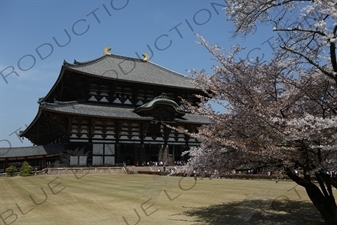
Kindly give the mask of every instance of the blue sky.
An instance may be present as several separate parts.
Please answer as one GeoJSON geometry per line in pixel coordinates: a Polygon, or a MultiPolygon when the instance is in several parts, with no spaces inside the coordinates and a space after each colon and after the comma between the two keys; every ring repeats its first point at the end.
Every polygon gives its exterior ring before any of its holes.
{"type": "Polygon", "coordinates": [[[80,62],[94,59],[102,56],[104,48],[108,46],[112,48],[111,53],[135,58],[145,52],[152,56],[151,61],[162,66],[183,74],[188,75],[187,70],[194,68],[198,70],[204,69],[210,73],[214,62],[211,55],[202,46],[195,44],[196,39],[195,33],[203,36],[212,44],[218,44],[228,49],[235,44],[241,44],[247,48],[242,57],[246,57],[249,52],[251,57],[266,57],[273,52],[267,41],[273,42],[276,34],[272,33],[271,27],[265,26],[258,27],[257,32],[245,38],[232,38],[233,23],[227,21],[222,5],[226,5],[225,1],[216,0],[210,1],[206,0],[162,1],[129,0],[85,1],[68,0],[50,1],[30,1],[0,0],[0,7],[0,147],[17,146],[28,146],[32,144],[26,139],[21,140],[16,136],[15,131],[22,130],[31,123],[38,111],[37,99],[46,95],[58,77],[62,64],[64,60],[72,63],[74,59],[80,62]],[[19,76],[13,73],[13,68],[19,76]]]}

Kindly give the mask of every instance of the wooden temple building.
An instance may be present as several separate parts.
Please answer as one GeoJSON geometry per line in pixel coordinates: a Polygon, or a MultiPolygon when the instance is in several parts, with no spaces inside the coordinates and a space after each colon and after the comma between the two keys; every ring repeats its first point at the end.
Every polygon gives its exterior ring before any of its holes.
{"type": "Polygon", "coordinates": [[[146,53],[143,59],[115,55],[106,50],[103,56],[93,60],[85,62],[63,63],[59,76],[47,95],[38,101],[39,106],[37,115],[27,128],[21,132],[20,136],[29,139],[34,145],[30,147],[14,148],[4,154],[0,155],[0,163],[4,169],[12,162],[16,161],[31,160],[40,169],[46,167],[51,162],[59,161],[60,165],[68,164],[68,166],[110,166],[122,164],[131,165],[144,165],[150,161],[161,161],[167,165],[173,165],[175,161],[187,160],[181,156],[182,152],[200,143],[196,140],[187,135],[168,128],[165,124],[175,127],[180,127],[192,132],[196,132],[198,127],[209,122],[206,118],[186,112],[182,104],[181,98],[185,99],[195,105],[198,99],[194,95],[204,93],[200,89],[193,85],[187,77],[150,62],[146,53]]]}

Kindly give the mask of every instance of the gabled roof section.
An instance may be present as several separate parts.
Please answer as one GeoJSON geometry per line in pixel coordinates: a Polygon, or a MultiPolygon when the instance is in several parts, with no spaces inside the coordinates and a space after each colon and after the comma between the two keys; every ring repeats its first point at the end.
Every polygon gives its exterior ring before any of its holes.
{"type": "Polygon", "coordinates": [[[139,113],[153,110],[157,105],[168,105],[172,107],[174,109],[178,116],[182,116],[186,114],[187,112],[182,109],[176,102],[168,98],[168,97],[165,92],[159,96],[155,97],[152,101],[146,103],[138,107],[134,110],[134,112],[139,113]]]}
{"type": "Polygon", "coordinates": [[[144,83],[164,86],[175,87],[200,90],[201,89],[192,84],[187,76],[180,74],[148,61],[144,61],[143,59],[127,57],[112,54],[110,55],[103,55],[103,56],[93,60],[85,62],[78,62],[75,60],[73,64],[66,62],[62,65],[67,69],[81,73],[100,77],[108,79],[115,79],[139,83],[144,83]]]}
{"type": "Polygon", "coordinates": [[[63,145],[64,144],[59,143],[58,144],[48,145],[33,146],[21,147],[13,147],[9,149],[1,148],[0,149],[0,158],[8,158],[21,157],[38,156],[42,156],[50,154],[58,154],[66,150],[65,149],[63,145]]]}

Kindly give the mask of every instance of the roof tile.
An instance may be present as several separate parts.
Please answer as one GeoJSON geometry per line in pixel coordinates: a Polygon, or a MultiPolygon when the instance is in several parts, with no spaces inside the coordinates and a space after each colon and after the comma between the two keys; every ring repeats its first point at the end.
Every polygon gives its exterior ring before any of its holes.
{"type": "Polygon", "coordinates": [[[64,66],[72,70],[96,76],[135,82],[151,84],[168,86],[173,87],[177,87],[200,90],[199,88],[190,82],[188,77],[165,68],[151,62],[145,61],[141,59],[115,55],[111,54],[112,55],[105,55],[99,58],[95,59],[91,61],[81,63],[76,61],[72,64],[65,62],[64,66]]]}

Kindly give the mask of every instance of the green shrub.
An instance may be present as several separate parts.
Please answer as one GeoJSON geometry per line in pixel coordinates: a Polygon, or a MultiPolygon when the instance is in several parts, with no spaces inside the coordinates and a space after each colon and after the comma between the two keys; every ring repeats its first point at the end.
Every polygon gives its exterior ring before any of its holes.
{"type": "Polygon", "coordinates": [[[8,168],[6,168],[5,172],[11,176],[14,176],[16,174],[17,170],[15,166],[13,165],[9,166],[8,168]]]}
{"type": "Polygon", "coordinates": [[[25,161],[25,163],[24,161],[20,170],[20,176],[28,176],[32,175],[32,169],[33,171],[32,165],[31,167],[27,161],[25,161]]]}

